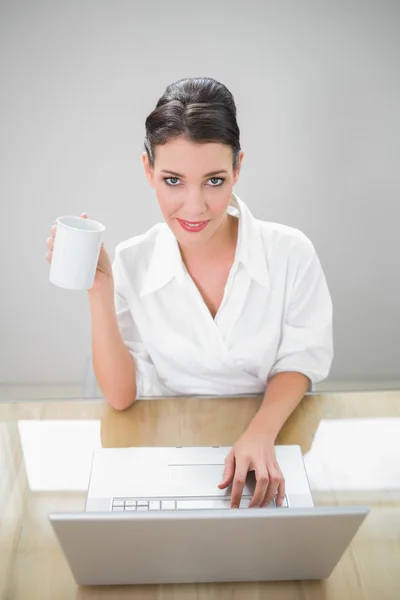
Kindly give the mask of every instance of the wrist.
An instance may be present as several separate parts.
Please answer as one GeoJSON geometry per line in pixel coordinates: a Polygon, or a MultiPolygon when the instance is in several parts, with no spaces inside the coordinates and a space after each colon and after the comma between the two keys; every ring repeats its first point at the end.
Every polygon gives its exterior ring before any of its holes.
{"type": "Polygon", "coordinates": [[[95,304],[114,303],[114,288],[113,281],[111,278],[110,281],[105,282],[99,287],[97,286],[92,288],[87,291],[90,304],[95,304]]]}
{"type": "Polygon", "coordinates": [[[257,413],[252,420],[249,425],[247,429],[251,434],[257,437],[261,437],[264,439],[268,439],[274,444],[279,433],[273,425],[266,416],[261,413],[257,413]]]}

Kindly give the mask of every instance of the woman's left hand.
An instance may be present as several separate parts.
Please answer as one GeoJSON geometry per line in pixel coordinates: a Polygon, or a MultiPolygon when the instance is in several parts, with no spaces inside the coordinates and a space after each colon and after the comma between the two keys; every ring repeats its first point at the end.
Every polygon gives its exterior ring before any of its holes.
{"type": "Polygon", "coordinates": [[[274,444],[274,440],[259,429],[252,423],[235,444],[225,460],[225,468],[222,482],[217,486],[222,490],[232,484],[231,507],[235,509],[239,507],[248,471],[255,471],[256,485],[249,507],[259,507],[266,506],[277,494],[277,506],[281,505],[285,495],[285,481],[276,459],[274,444]]]}

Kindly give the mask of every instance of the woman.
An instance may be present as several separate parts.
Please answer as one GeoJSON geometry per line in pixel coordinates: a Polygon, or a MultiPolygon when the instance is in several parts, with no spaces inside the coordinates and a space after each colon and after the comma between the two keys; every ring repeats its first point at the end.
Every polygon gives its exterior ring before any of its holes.
{"type": "MultiPolygon", "coordinates": [[[[110,404],[119,411],[127,408],[140,396],[203,394],[216,395],[265,393],[259,411],[227,457],[221,490],[232,484],[232,507],[239,505],[247,472],[254,469],[257,483],[250,506],[264,506],[276,496],[278,505],[284,500],[285,482],[275,457],[274,444],[278,431],[312,385],[328,376],[333,356],[331,299],[320,263],[310,240],[297,229],[255,219],[246,205],[231,191],[238,180],[243,159],[234,99],[226,87],[212,78],[183,79],[169,86],[146,121],[145,151],[142,156],[146,177],[155,191],[165,222],[119,245],[112,267],[106,251],[102,247],[93,288],[88,291],[92,324],[93,365],[99,386],[110,404]]],[[[47,258],[51,261],[55,230],[53,226],[47,258]]]]}

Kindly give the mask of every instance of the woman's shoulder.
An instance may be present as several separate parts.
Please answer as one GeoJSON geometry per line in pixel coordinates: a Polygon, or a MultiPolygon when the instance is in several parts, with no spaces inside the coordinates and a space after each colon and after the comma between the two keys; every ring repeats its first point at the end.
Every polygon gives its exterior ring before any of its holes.
{"type": "Polygon", "coordinates": [[[285,248],[292,250],[298,250],[302,249],[306,252],[314,252],[314,245],[310,238],[301,230],[295,227],[276,222],[260,220],[256,219],[261,235],[263,242],[265,248],[271,250],[275,248],[281,250],[285,248]]]}
{"type": "Polygon", "coordinates": [[[316,260],[317,254],[314,244],[305,232],[295,227],[275,222],[258,220],[265,257],[272,272],[275,268],[279,272],[283,270],[296,272],[298,269],[311,264],[316,260]]]}
{"type": "Polygon", "coordinates": [[[118,244],[115,249],[115,258],[123,261],[124,262],[132,260],[139,260],[142,262],[147,262],[151,257],[158,235],[168,226],[164,223],[158,223],[144,233],[134,236],[123,241],[118,244]]]}
{"type": "Polygon", "coordinates": [[[168,226],[164,223],[158,223],[144,233],[132,237],[121,242],[116,246],[113,264],[113,271],[115,284],[118,289],[129,281],[129,289],[133,288],[139,292],[145,280],[150,264],[156,242],[160,234],[162,234],[168,226]]]}

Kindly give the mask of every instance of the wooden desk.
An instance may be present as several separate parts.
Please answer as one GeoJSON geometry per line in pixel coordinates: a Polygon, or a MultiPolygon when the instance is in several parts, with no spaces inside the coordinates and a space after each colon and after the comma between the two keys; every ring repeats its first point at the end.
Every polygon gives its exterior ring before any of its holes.
{"type": "Polygon", "coordinates": [[[302,447],[316,505],[343,504],[369,504],[371,512],[330,578],[324,581],[193,585],[77,588],[47,519],[48,512],[83,510],[92,452],[95,447],[151,445],[232,445],[255,413],[261,398],[140,400],[127,412],[118,413],[99,400],[73,401],[49,401],[0,403],[0,600],[39,600],[139,598],[145,600],[192,600],[231,599],[238,600],[283,599],[394,600],[400,598],[400,392],[307,396],[282,430],[278,443],[298,444],[302,447]]]}

